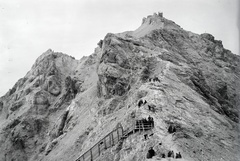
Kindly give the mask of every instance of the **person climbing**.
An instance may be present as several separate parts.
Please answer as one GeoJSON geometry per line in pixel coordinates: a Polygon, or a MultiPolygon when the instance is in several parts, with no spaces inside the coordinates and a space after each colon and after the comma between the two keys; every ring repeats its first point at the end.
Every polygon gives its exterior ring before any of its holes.
{"type": "Polygon", "coordinates": [[[138,103],[138,107],[140,108],[142,106],[143,102],[141,99],[138,103]]]}
{"type": "Polygon", "coordinates": [[[182,156],[180,152],[179,153],[179,158],[182,158],[182,156]]]}
{"type": "Polygon", "coordinates": [[[173,126],[171,124],[168,129],[168,131],[170,134],[173,133],[173,126]]]}
{"type": "Polygon", "coordinates": [[[174,158],[174,152],[172,150],[171,155],[171,157],[174,158]]]}
{"type": "Polygon", "coordinates": [[[155,152],[153,148],[154,147],[150,147],[147,154],[147,159],[152,158],[154,155],[155,157],[155,152]]]}
{"type": "Polygon", "coordinates": [[[151,111],[151,106],[149,104],[148,107],[149,111],[151,111]]]}
{"type": "Polygon", "coordinates": [[[176,159],[179,158],[179,154],[177,152],[176,155],[176,159]]]}
{"type": "Polygon", "coordinates": [[[168,151],[167,157],[171,157],[171,151],[168,151]]]}
{"type": "Polygon", "coordinates": [[[153,80],[154,83],[156,81],[156,77],[154,77],[153,80]]]}
{"type": "Polygon", "coordinates": [[[165,154],[163,152],[162,154],[162,158],[165,158],[165,154]]]}
{"type": "Polygon", "coordinates": [[[148,119],[149,124],[151,121],[151,116],[149,114],[148,119]]]}
{"type": "Polygon", "coordinates": [[[154,120],[151,116],[151,125],[153,129],[154,126],[154,120]]]}
{"type": "Polygon", "coordinates": [[[169,151],[167,156],[170,157],[174,158],[174,152],[173,151],[169,151]]]}
{"type": "Polygon", "coordinates": [[[182,158],[181,154],[179,153],[181,152],[177,153],[176,154],[176,158],[182,158]]]}
{"type": "Polygon", "coordinates": [[[148,136],[148,134],[144,134],[144,139],[147,140],[148,136]]]}
{"type": "Polygon", "coordinates": [[[172,133],[175,133],[176,131],[176,127],[174,125],[172,133]]]}
{"type": "Polygon", "coordinates": [[[152,125],[152,119],[150,115],[148,117],[148,121],[149,125],[152,125]]]}
{"type": "Polygon", "coordinates": [[[144,105],[148,102],[145,100],[143,104],[144,105]]]}
{"type": "Polygon", "coordinates": [[[148,105],[148,107],[149,111],[154,112],[155,112],[155,105],[148,105]]]}
{"type": "Polygon", "coordinates": [[[152,128],[153,126],[154,128],[154,120],[153,119],[149,114],[148,121],[152,128]]]}
{"type": "Polygon", "coordinates": [[[156,81],[160,82],[160,81],[158,77],[154,77],[156,78],[153,78],[154,83],[156,81]]]}

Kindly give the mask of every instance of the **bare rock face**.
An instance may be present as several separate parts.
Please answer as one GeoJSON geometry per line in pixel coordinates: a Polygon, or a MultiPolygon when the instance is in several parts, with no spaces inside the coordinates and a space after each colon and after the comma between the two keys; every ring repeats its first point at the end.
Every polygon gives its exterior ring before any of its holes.
{"type": "Polygon", "coordinates": [[[98,46],[92,55],[77,60],[70,56],[49,49],[38,58],[30,71],[13,86],[5,95],[0,98],[0,160],[38,161],[42,160],[47,161],[58,160],[62,161],[75,160],[94,146],[121,123],[124,130],[129,131],[129,136],[117,143],[113,147],[102,150],[101,155],[94,160],[122,161],[131,160],[145,161],[149,148],[153,147],[156,155],[151,160],[168,160],[168,153],[173,151],[175,155],[181,151],[182,160],[216,161],[220,160],[237,161],[240,144],[239,126],[240,70],[240,57],[225,49],[221,41],[216,39],[210,34],[205,33],[200,35],[183,30],[179,25],[163,17],[162,12],[145,17],[139,29],[117,34],[107,34],[104,39],[99,41],[98,46]],[[150,116],[154,119],[154,128],[149,131],[131,133],[131,129],[137,121],[150,116]]]}
{"type": "Polygon", "coordinates": [[[123,43],[117,37],[111,34],[108,34],[105,38],[103,42],[102,53],[102,55],[98,69],[99,83],[100,89],[101,87],[101,93],[105,96],[118,95],[120,96],[127,92],[128,88],[130,88],[129,79],[130,81],[130,69],[129,56],[127,52],[130,48],[123,43]],[[125,50],[117,50],[121,48],[125,50]]]}
{"type": "Polygon", "coordinates": [[[42,144],[44,133],[44,129],[45,131],[47,126],[48,122],[44,120],[39,118],[29,117],[27,118],[18,118],[14,120],[3,129],[4,135],[1,135],[1,141],[5,140],[1,145],[2,147],[5,146],[9,148],[7,153],[5,153],[4,158],[0,158],[2,159],[11,160],[12,158],[16,158],[16,160],[28,160],[28,155],[34,152],[34,150],[33,145],[37,145],[42,144]]]}
{"type": "MultiPolygon", "coordinates": [[[[13,122],[6,120],[6,121],[3,127],[5,134],[0,136],[0,138],[7,140],[1,146],[2,152],[5,155],[1,155],[0,160],[28,160],[31,155],[40,147],[42,147],[45,141],[43,138],[47,138],[47,133],[42,133],[44,129],[50,128],[47,116],[58,97],[65,93],[65,88],[62,87],[67,76],[64,74],[70,75],[73,70],[65,69],[67,61],[74,68],[77,63],[74,58],[61,53],[57,53],[51,50],[48,50],[37,59],[31,70],[27,73],[25,77],[20,79],[6,95],[0,98],[0,118],[14,120],[13,122]]],[[[75,91],[75,96],[78,92],[80,91],[75,91]]]]}

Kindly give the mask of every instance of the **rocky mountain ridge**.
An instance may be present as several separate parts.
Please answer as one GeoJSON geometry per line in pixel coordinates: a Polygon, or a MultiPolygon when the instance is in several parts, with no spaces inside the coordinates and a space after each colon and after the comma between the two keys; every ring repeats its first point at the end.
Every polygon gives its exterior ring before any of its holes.
{"type": "Polygon", "coordinates": [[[141,26],[137,30],[116,34],[109,33],[99,43],[93,54],[78,60],[65,54],[54,51],[50,49],[40,56],[27,74],[15,84],[13,88],[0,98],[0,160],[14,160],[18,161],[35,160],[49,161],[56,160],[74,160],[92,146],[109,132],[120,122],[126,130],[137,119],[147,118],[150,114],[154,119],[156,125],[152,131],[134,134],[125,139],[121,148],[116,152],[115,147],[106,150],[97,160],[118,161],[146,160],[146,154],[149,147],[153,147],[157,155],[151,160],[167,160],[161,156],[171,150],[182,153],[182,160],[214,160],[237,161],[239,157],[238,153],[239,147],[239,131],[238,124],[239,120],[240,70],[240,57],[223,48],[222,42],[214,39],[212,35],[206,33],[199,35],[185,30],[173,22],[163,17],[162,13],[157,13],[144,18],[141,26]],[[140,99],[146,100],[147,104],[139,108],[137,104],[140,99]],[[176,132],[170,134],[167,129],[170,125],[176,127],[176,132]],[[143,133],[150,136],[148,140],[144,140],[143,133]],[[149,111],[149,106],[154,107],[154,112],[149,111]]]}

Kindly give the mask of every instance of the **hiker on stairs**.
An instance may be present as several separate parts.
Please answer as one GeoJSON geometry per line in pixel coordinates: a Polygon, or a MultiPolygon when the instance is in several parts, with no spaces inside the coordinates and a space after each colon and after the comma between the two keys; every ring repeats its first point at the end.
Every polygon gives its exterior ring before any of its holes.
{"type": "Polygon", "coordinates": [[[154,120],[149,114],[148,121],[152,128],[154,127],[154,120]]]}

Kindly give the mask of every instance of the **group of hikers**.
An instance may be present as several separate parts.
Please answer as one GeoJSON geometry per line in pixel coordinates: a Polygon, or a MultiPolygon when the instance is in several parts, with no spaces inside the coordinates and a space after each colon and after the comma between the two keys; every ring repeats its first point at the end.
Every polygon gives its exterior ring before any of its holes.
{"type": "MultiPolygon", "coordinates": [[[[179,159],[177,158],[182,158],[182,156],[180,152],[179,152],[174,155],[174,154],[173,150],[172,150],[168,151],[167,155],[164,154],[166,153],[162,153],[161,156],[162,158],[166,158],[166,157],[170,158],[174,158],[179,159]]],[[[152,129],[154,126],[154,120],[152,116],[151,118],[150,114],[147,119],[145,118],[141,120],[143,123],[147,123],[151,125],[152,129]]],[[[156,155],[156,153],[154,149],[152,148],[154,147],[150,147],[147,154],[147,159],[149,159],[156,155]]],[[[169,134],[170,133],[172,133],[176,132],[176,127],[174,125],[170,125],[168,129],[169,134]]],[[[147,101],[145,100],[140,99],[138,103],[138,106],[139,108],[143,105],[147,104],[147,101]]],[[[153,106],[149,105],[148,104],[149,111],[155,112],[155,108],[153,106]]],[[[148,134],[145,134],[144,137],[145,140],[149,139],[148,138],[148,134]]],[[[157,78],[153,78],[155,79],[150,79],[151,82],[151,80],[155,81],[159,81],[159,79],[157,78]]],[[[153,135],[152,133],[151,135],[153,135]]]]}
{"type": "Polygon", "coordinates": [[[168,129],[168,131],[171,135],[171,133],[175,133],[176,131],[176,127],[174,125],[170,125],[168,129]]]}
{"type": "MultiPolygon", "coordinates": [[[[174,155],[174,152],[173,151],[169,151],[167,154],[167,157],[170,158],[174,158],[179,159],[177,158],[182,158],[182,156],[180,152],[176,153],[175,157],[174,155]]],[[[156,155],[156,153],[154,149],[152,148],[154,147],[150,147],[147,154],[146,158],[149,159],[156,155]]],[[[161,156],[162,158],[166,158],[166,157],[165,153],[162,153],[161,156]]]]}
{"type": "Polygon", "coordinates": [[[138,124],[141,122],[146,125],[147,124],[151,126],[152,129],[154,126],[154,121],[153,116],[152,118],[149,114],[148,119],[144,118],[141,120],[137,121],[137,125],[136,123],[137,128],[142,128],[140,127],[141,125],[142,124],[138,124]]]}
{"type": "MultiPolygon", "coordinates": [[[[141,98],[138,103],[138,106],[139,108],[144,105],[147,104],[147,102],[145,99],[144,102],[141,98]]],[[[148,107],[149,111],[154,112],[155,112],[155,108],[156,106],[152,104],[150,105],[148,104],[148,107]]]]}
{"type": "MultiPolygon", "coordinates": [[[[174,158],[174,152],[173,151],[169,151],[167,157],[171,157],[174,158]]],[[[175,158],[182,158],[180,151],[179,153],[176,153],[175,158]]]]}
{"type": "Polygon", "coordinates": [[[154,127],[154,121],[153,116],[152,118],[149,114],[148,121],[152,128],[154,127]]]}
{"type": "Polygon", "coordinates": [[[142,105],[144,105],[148,102],[145,100],[144,102],[141,98],[141,100],[139,100],[138,105],[139,109],[142,105]]]}
{"type": "Polygon", "coordinates": [[[152,82],[157,82],[155,81],[160,82],[159,78],[157,77],[153,77],[155,78],[149,78],[149,82],[154,81],[152,82]]]}

